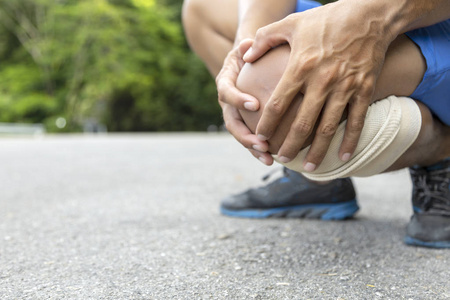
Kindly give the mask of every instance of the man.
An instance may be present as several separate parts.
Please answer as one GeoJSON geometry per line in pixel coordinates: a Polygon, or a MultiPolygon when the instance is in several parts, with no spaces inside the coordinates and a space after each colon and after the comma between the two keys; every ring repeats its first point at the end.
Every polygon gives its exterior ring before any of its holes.
{"type": "MultiPolygon", "coordinates": [[[[276,151],[279,162],[290,163],[304,146],[316,124],[317,129],[309,151],[304,155],[303,169],[309,173],[319,169],[345,111],[349,106],[346,127],[338,157],[345,163],[354,156],[363,127],[365,114],[373,100],[376,84],[384,65],[386,54],[394,41],[404,32],[416,43],[421,43],[419,33],[409,30],[428,26],[446,20],[450,14],[450,5],[448,1],[366,1],[344,0],[321,7],[313,1],[300,1],[296,7],[295,1],[244,1],[236,2],[190,0],[185,2],[184,21],[187,36],[193,49],[205,62],[212,74],[217,75],[219,98],[228,130],[260,160],[267,164],[273,163],[268,143],[298,92],[304,94],[303,102],[276,151]],[[254,62],[270,49],[286,42],[291,48],[286,68],[265,106],[254,135],[245,124],[239,110],[258,111],[260,103],[253,95],[243,93],[236,88],[236,81],[245,62],[254,62]],[[238,47],[245,38],[256,38],[250,50],[238,47]],[[295,11],[306,11],[298,14],[291,14],[295,11]]],[[[243,216],[240,212],[257,211],[262,207],[267,213],[260,216],[269,216],[271,211],[288,215],[295,211],[305,211],[306,206],[318,218],[327,214],[319,211],[327,204],[326,211],[341,204],[336,215],[327,218],[339,219],[351,216],[357,210],[353,188],[349,179],[338,179],[322,185],[307,180],[297,173],[286,171],[288,176],[258,190],[251,190],[226,201],[222,204],[223,212],[243,216]],[[276,201],[279,195],[285,195],[280,204],[276,201]],[[321,195],[320,199],[308,197],[304,195],[321,195]],[[337,198],[330,199],[332,195],[342,195],[337,198]]],[[[450,163],[446,159],[413,170],[414,191],[413,202],[417,210],[408,227],[409,243],[419,245],[439,247],[450,247],[450,236],[444,229],[450,224],[449,207],[449,190],[442,188],[449,179],[450,163]]],[[[425,50],[421,48],[424,58],[425,77],[441,75],[441,83],[449,78],[445,68],[431,74],[430,59],[425,50]]],[[[430,104],[433,113],[438,115],[436,122],[447,122],[445,114],[449,111],[449,102],[440,101],[441,109],[430,104]]],[[[438,96],[448,96],[448,83],[433,89],[438,96]]],[[[425,88],[419,79],[417,90],[411,91],[412,97],[423,96],[425,88]]],[[[439,44],[443,52],[438,58],[445,61],[445,40],[439,44]]],[[[448,35],[448,26],[443,26],[443,35],[448,35]]]]}

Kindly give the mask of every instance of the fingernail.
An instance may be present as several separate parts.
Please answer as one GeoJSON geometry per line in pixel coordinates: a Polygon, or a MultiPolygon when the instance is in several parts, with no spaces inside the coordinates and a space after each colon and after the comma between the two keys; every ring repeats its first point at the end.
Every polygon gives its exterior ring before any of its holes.
{"type": "Polygon", "coordinates": [[[345,162],[349,160],[351,156],[351,154],[349,153],[344,153],[341,158],[341,160],[345,162]]]}
{"type": "Polygon", "coordinates": [[[312,163],[308,162],[307,162],[304,167],[305,171],[309,172],[313,172],[316,168],[316,165],[312,163]]]}
{"type": "Polygon", "coordinates": [[[256,111],[256,104],[253,102],[245,102],[244,105],[244,107],[248,110],[252,111],[256,111]]]}
{"type": "Polygon", "coordinates": [[[288,163],[292,160],[284,156],[282,156],[278,158],[280,159],[279,160],[283,163],[288,163]]]}
{"type": "Polygon", "coordinates": [[[258,158],[263,164],[267,165],[267,160],[263,157],[262,156],[258,158]]]}
{"type": "Polygon", "coordinates": [[[257,138],[260,139],[261,141],[265,141],[269,139],[263,135],[259,134],[258,133],[257,138]]]}
{"type": "Polygon", "coordinates": [[[250,56],[253,50],[251,46],[244,55],[243,58],[245,60],[250,56]]]}
{"type": "Polygon", "coordinates": [[[264,151],[262,146],[260,145],[256,145],[256,144],[252,146],[253,149],[260,152],[267,152],[265,151],[264,151]]]}

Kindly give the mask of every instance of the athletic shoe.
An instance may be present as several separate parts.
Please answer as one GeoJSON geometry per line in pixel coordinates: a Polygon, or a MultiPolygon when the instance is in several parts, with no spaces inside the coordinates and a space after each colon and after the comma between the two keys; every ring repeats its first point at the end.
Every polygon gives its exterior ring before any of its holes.
{"type": "Polygon", "coordinates": [[[407,227],[407,234],[405,239],[405,243],[411,245],[438,248],[450,248],[450,158],[428,167],[414,167],[410,168],[411,177],[413,182],[413,193],[412,200],[414,213],[407,227]]]}
{"type": "Polygon", "coordinates": [[[229,216],[247,218],[292,217],[295,218],[312,218],[326,220],[340,220],[352,217],[359,208],[356,199],[355,191],[352,182],[349,178],[334,180],[326,184],[318,184],[308,180],[299,173],[283,168],[283,176],[264,186],[257,188],[248,190],[242,193],[228,197],[221,202],[220,210],[222,214],[229,216]]]}

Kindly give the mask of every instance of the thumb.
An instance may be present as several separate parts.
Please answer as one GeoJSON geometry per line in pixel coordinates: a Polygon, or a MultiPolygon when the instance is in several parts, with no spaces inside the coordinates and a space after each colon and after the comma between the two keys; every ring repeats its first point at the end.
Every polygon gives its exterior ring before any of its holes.
{"type": "Polygon", "coordinates": [[[266,52],[275,47],[288,42],[287,36],[285,33],[285,28],[286,24],[282,20],[260,28],[257,32],[254,40],[252,45],[247,51],[243,57],[243,60],[248,63],[254,62],[255,61],[266,53],[266,52]]]}
{"type": "Polygon", "coordinates": [[[253,43],[253,39],[247,38],[248,39],[244,39],[239,43],[238,48],[239,52],[241,56],[242,57],[248,50],[251,47],[253,43]]]}

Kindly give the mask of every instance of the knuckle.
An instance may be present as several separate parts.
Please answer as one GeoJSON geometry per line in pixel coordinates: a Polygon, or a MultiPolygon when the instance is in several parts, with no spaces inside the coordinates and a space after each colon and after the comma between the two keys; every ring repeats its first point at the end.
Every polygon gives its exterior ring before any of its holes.
{"type": "Polygon", "coordinates": [[[224,96],[223,95],[219,89],[218,92],[218,96],[217,94],[218,102],[225,102],[226,104],[226,100],[224,96]]]}
{"type": "Polygon", "coordinates": [[[348,77],[340,83],[342,92],[343,91],[349,91],[354,89],[355,83],[355,78],[352,76],[350,76],[348,77]]]}
{"type": "Polygon", "coordinates": [[[224,82],[221,77],[220,74],[216,77],[216,83],[217,91],[219,92],[223,92],[224,88],[224,82]]]}
{"type": "Polygon", "coordinates": [[[218,100],[222,102],[229,103],[230,103],[233,98],[229,88],[228,89],[226,84],[220,85],[221,86],[217,86],[217,92],[218,100]]]}
{"type": "Polygon", "coordinates": [[[257,29],[255,36],[255,40],[257,40],[261,38],[261,37],[265,37],[267,34],[266,35],[267,29],[264,27],[260,27],[262,28],[257,29]]]}
{"type": "Polygon", "coordinates": [[[273,100],[268,106],[267,104],[265,109],[269,110],[273,115],[280,115],[282,114],[284,109],[283,110],[283,105],[282,105],[280,100],[273,100]]]}
{"type": "Polygon", "coordinates": [[[360,97],[365,98],[371,97],[375,87],[375,80],[369,79],[368,79],[361,83],[359,94],[360,97]]]}
{"type": "Polygon", "coordinates": [[[332,84],[335,80],[334,75],[331,74],[331,72],[323,72],[321,76],[320,77],[320,81],[321,85],[326,87],[332,85],[332,84]]]}
{"type": "Polygon", "coordinates": [[[339,78],[336,68],[329,68],[322,70],[320,73],[320,79],[321,83],[325,86],[328,86],[332,84],[337,81],[338,76],[339,78]]]}
{"type": "Polygon", "coordinates": [[[233,129],[231,125],[230,127],[230,124],[229,119],[228,121],[224,115],[223,121],[224,119],[224,125],[225,129],[233,135],[233,129]]]}
{"type": "Polygon", "coordinates": [[[305,59],[300,63],[298,68],[296,68],[297,75],[299,75],[303,73],[308,73],[312,71],[316,68],[319,59],[317,56],[313,55],[311,56],[309,56],[308,59],[305,59]]]}
{"type": "Polygon", "coordinates": [[[349,128],[352,132],[358,132],[362,131],[362,130],[364,126],[364,117],[359,117],[350,121],[349,128]]]}
{"type": "Polygon", "coordinates": [[[298,134],[302,136],[306,136],[311,134],[312,130],[312,125],[308,122],[304,120],[301,120],[296,122],[292,125],[292,129],[298,134]]]}
{"type": "Polygon", "coordinates": [[[337,129],[337,125],[336,124],[332,124],[328,123],[330,124],[326,124],[318,129],[317,133],[319,136],[326,137],[331,137],[335,134],[337,129]]]}

